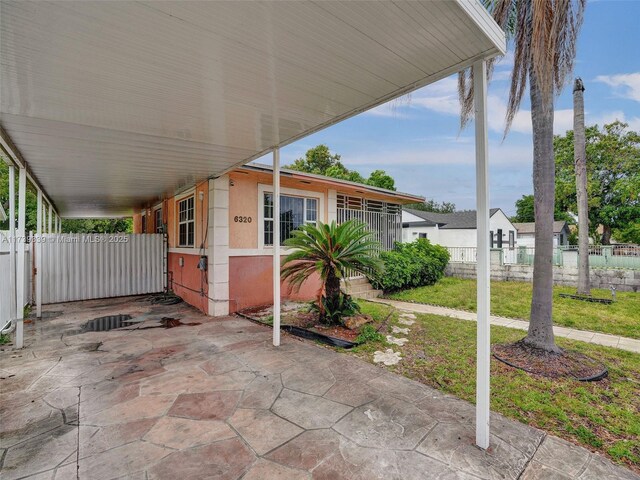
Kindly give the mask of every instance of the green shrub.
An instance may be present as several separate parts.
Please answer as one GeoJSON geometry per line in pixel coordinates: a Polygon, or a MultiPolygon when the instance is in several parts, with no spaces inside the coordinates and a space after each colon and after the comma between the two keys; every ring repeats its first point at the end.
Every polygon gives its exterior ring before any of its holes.
{"type": "Polygon", "coordinates": [[[432,244],[426,239],[419,239],[411,243],[396,243],[394,250],[380,253],[380,257],[384,263],[384,275],[378,278],[371,279],[372,283],[378,288],[388,291],[395,291],[401,289],[433,284],[443,277],[445,268],[449,260],[448,251],[444,247],[432,244]]]}
{"type": "Polygon", "coordinates": [[[341,325],[344,317],[352,316],[360,312],[360,306],[350,295],[342,293],[340,295],[333,299],[327,297],[323,295],[320,301],[320,305],[314,302],[311,303],[310,311],[315,311],[324,316],[326,320],[328,320],[330,324],[341,325]]]}
{"type": "Polygon", "coordinates": [[[360,333],[356,339],[356,343],[361,344],[371,342],[380,342],[386,340],[383,334],[379,333],[373,325],[364,325],[360,333]]]}

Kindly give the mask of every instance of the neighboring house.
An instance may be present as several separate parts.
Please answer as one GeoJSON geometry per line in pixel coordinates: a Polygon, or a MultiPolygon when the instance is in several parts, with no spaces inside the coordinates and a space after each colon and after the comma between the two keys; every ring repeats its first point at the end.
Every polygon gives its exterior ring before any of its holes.
{"type": "MultiPolygon", "coordinates": [[[[403,242],[410,242],[418,238],[428,238],[431,242],[448,247],[476,247],[477,234],[476,217],[476,211],[466,211],[443,214],[410,209],[404,209],[402,218],[403,226],[403,242]]],[[[518,235],[514,225],[500,208],[492,208],[490,212],[490,223],[491,247],[507,247],[514,248],[519,241],[518,235]]]]}
{"type": "MultiPolygon", "coordinates": [[[[172,197],[147,205],[134,216],[134,233],[166,232],[168,239],[168,257],[169,287],[186,301],[206,313],[218,315],[226,311],[233,312],[248,307],[269,304],[273,301],[272,272],[273,265],[272,246],[274,220],[271,166],[248,164],[216,179],[207,180],[172,197]],[[216,291],[215,297],[208,293],[216,291]]],[[[368,223],[385,249],[390,249],[402,236],[402,204],[424,201],[421,197],[322,176],[283,169],[281,173],[281,204],[280,229],[283,242],[300,225],[334,220],[340,223],[355,217],[368,223]]],[[[282,284],[283,297],[304,300],[316,299],[321,287],[319,279],[305,282],[299,294],[282,284]]],[[[287,254],[283,248],[282,258],[287,254]]]]}
{"type": "MultiPolygon", "coordinates": [[[[529,222],[527,223],[514,223],[518,231],[518,242],[519,246],[535,247],[535,222],[529,222]]],[[[554,237],[553,242],[554,247],[569,245],[570,228],[566,221],[554,221],[553,228],[553,233],[554,237]]]]}

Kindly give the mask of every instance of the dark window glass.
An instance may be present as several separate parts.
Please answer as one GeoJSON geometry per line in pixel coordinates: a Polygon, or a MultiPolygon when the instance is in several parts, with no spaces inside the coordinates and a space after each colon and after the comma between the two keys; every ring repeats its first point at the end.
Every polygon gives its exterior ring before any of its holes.
{"type": "MultiPolygon", "coordinates": [[[[312,224],[316,224],[318,213],[318,201],[317,199],[280,195],[280,207],[279,224],[281,245],[286,240],[292,236],[292,232],[305,223],[312,224]]],[[[264,245],[273,245],[273,224],[274,222],[273,193],[265,193],[263,213],[264,219],[264,245]]]]}
{"type": "Polygon", "coordinates": [[[179,224],[178,241],[178,246],[183,247],[193,247],[195,239],[194,202],[194,197],[192,196],[179,201],[178,206],[178,220],[179,224]]]}
{"type": "Polygon", "coordinates": [[[154,214],[155,224],[155,229],[156,233],[163,233],[162,213],[162,209],[160,208],[155,210],[154,214]]]}

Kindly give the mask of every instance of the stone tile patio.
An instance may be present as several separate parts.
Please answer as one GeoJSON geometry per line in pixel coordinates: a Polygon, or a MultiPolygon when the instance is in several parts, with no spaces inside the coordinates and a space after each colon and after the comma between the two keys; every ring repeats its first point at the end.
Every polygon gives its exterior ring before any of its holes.
{"type": "Polygon", "coordinates": [[[497,415],[492,418],[492,448],[485,452],[474,447],[474,406],[359,360],[285,335],[280,349],[270,346],[271,330],[235,317],[210,319],[186,305],[154,306],[139,298],[122,298],[48,306],[43,319],[27,325],[27,349],[0,352],[0,477],[4,479],[207,479],[418,479],[639,479],[635,475],[584,449],[497,415]],[[80,333],[80,326],[93,317],[126,313],[144,321],[125,330],[80,333]],[[159,319],[166,316],[200,324],[169,329],[157,328],[159,319]]]}

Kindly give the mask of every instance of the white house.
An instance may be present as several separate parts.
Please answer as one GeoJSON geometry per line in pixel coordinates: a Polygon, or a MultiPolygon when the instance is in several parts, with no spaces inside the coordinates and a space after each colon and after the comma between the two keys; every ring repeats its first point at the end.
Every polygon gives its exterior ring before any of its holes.
{"type": "MultiPolygon", "coordinates": [[[[448,247],[476,247],[477,232],[476,221],[476,211],[466,211],[443,214],[410,209],[404,209],[402,214],[403,230],[403,242],[410,242],[418,238],[426,238],[434,243],[448,247]]],[[[500,208],[490,209],[490,235],[492,247],[507,247],[514,248],[518,242],[518,236],[517,229],[500,208]]]]}
{"type": "MultiPolygon", "coordinates": [[[[519,246],[535,247],[535,222],[529,222],[527,223],[516,223],[514,224],[517,230],[518,240],[519,246]]],[[[564,246],[569,244],[569,238],[570,232],[569,227],[566,221],[554,221],[553,228],[553,233],[554,237],[553,244],[554,248],[560,246],[564,246]]]]}

